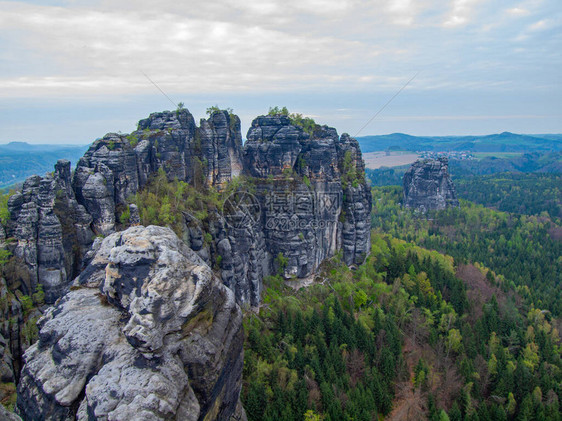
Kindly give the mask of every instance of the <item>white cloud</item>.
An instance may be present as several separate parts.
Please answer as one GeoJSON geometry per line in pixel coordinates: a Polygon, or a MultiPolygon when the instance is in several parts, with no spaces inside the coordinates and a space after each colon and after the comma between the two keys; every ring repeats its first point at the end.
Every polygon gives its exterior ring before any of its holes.
{"type": "Polygon", "coordinates": [[[452,7],[450,11],[446,16],[443,26],[448,27],[454,27],[463,26],[469,23],[473,17],[475,7],[483,0],[454,0],[452,7]]]}
{"type": "Polygon", "coordinates": [[[387,10],[390,12],[393,23],[398,25],[409,26],[413,24],[416,13],[416,9],[414,5],[412,0],[390,0],[388,3],[387,10]]]}
{"type": "Polygon", "coordinates": [[[510,15],[519,17],[520,16],[526,16],[530,14],[530,11],[524,8],[517,7],[513,8],[507,9],[507,13],[510,15]]]}
{"type": "Polygon", "coordinates": [[[54,61],[64,68],[64,75],[46,75],[37,78],[25,77],[0,80],[0,87],[9,90],[30,88],[47,89],[104,89],[131,90],[146,82],[140,71],[146,72],[165,86],[201,91],[210,90],[258,88],[276,81],[311,79],[310,66],[325,68],[325,76],[320,75],[320,80],[333,80],[330,70],[338,60],[346,60],[361,46],[359,42],[347,41],[328,36],[301,35],[254,26],[241,25],[236,22],[213,21],[166,13],[147,16],[144,12],[120,13],[8,4],[4,9],[0,26],[5,31],[24,31],[25,37],[14,41],[24,48],[35,51],[46,60],[54,61]]]}
{"type": "MultiPolygon", "coordinates": [[[[157,7],[153,0],[100,0],[98,5],[87,7],[81,2],[73,2],[67,7],[53,7],[17,2],[1,2],[0,29],[8,42],[4,50],[0,44],[0,97],[45,95],[146,93],[155,90],[140,72],[145,72],[167,92],[251,92],[305,90],[397,90],[408,76],[421,69],[428,80],[419,79],[411,88],[426,92],[432,89],[448,89],[498,86],[498,78],[493,72],[502,65],[489,66],[490,54],[498,62],[523,59],[520,54],[513,54],[513,41],[523,22],[508,18],[533,9],[533,23],[527,22],[526,34],[551,26],[556,19],[542,13],[534,0],[526,0],[509,9],[499,0],[454,0],[447,9],[437,0],[374,0],[367,2],[356,0],[191,0],[187,2],[160,0],[157,7]],[[468,30],[450,30],[469,26],[468,30]]],[[[524,60],[541,57],[535,52],[524,60]]]]}
{"type": "MultiPolygon", "coordinates": [[[[387,111],[407,107],[414,97],[418,102],[400,114],[420,115],[419,110],[438,117],[453,108],[456,114],[468,114],[484,105],[489,108],[477,114],[486,113],[501,121],[526,113],[540,115],[544,109],[528,100],[530,93],[538,92],[542,102],[549,98],[549,109],[556,109],[562,97],[559,81],[561,31],[554,29],[562,22],[559,0],[460,0],[188,0],[74,0],[51,2],[67,6],[54,8],[46,3],[0,0],[0,109],[13,110],[15,103],[93,102],[106,104],[122,101],[100,119],[107,120],[126,102],[137,104],[137,98],[148,98],[142,112],[154,110],[154,98],[169,106],[141,72],[145,72],[171,97],[204,109],[212,102],[239,108],[240,97],[255,103],[265,100],[289,106],[309,104],[299,110],[319,115],[319,120],[331,124],[349,118],[348,126],[361,126],[373,114],[356,111],[387,101],[417,70],[422,71],[387,111]],[[491,93],[486,104],[476,98],[483,92],[491,93]],[[443,99],[458,98],[443,109],[443,99]],[[502,109],[523,103],[526,109],[502,109]],[[502,101],[508,95],[518,99],[502,101]]],[[[0,112],[0,125],[5,133],[12,121],[0,112]]],[[[248,107],[240,112],[249,121],[255,114],[254,109],[248,107]]],[[[406,120],[383,126],[399,132],[406,120]]]]}
{"type": "Polygon", "coordinates": [[[553,27],[554,25],[554,21],[550,19],[543,19],[531,24],[528,28],[528,30],[533,31],[539,31],[549,29],[553,27]]]}

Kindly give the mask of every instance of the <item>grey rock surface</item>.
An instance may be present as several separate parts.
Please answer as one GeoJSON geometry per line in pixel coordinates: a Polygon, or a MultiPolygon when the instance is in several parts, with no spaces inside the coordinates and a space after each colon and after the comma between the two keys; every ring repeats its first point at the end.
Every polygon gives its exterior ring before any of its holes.
{"type": "Polygon", "coordinates": [[[7,227],[7,236],[12,237],[16,240],[12,253],[24,263],[29,275],[29,281],[21,287],[24,294],[31,295],[35,290],[38,283],[42,283],[47,303],[52,303],[66,291],[71,278],[80,269],[81,255],[91,244],[93,234],[90,229],[91,217],[76,200],[70,182],[70,161],[63,160],[56,163],[54,174],[48,174],[43,177],[37,176],[30,177],[24,182],[22,191],[11,196],[8,202],[10,217],[7,227]]]}
{"type": "Polygon", "coordinates": [[[49,309],[39,323],[39,341],[26,352],[21,381],[18,387],[18,411],[24,420],[93,420],[168,420],[229,419],[239,404],[243,355],[242,351],[243,337],[241,312],[231,291],[223,285],[206,264],[168,228],[136,226],[110,236],[96,244],[97,250],[87,267],[75,282],[76,287],[49,309]]]}
{"type": "Polygon", "coordinates": [[[10,291],[4,278],[0,278],[0,382],[6,382],[15,383],[20,368],[19,364],[23,347],[20,332],[24,322],[23,311],[20,303],[10,291]]]}
{"type": "Polygon", "coordinates": [[[345,263],[349,265],[362,263],[370,251],[370,241],[372,196],[370,186],[366,183],[364,178],[365,168],[359,144],[356,139],[352,138],[347,134],[343,134],[337,144],[340,171],[345,174],[351,170],[355,175],[355,180],[347,180],[343,182],[342,225],[342,242],[343,256],[345,263]]]}
{"type": "Polygon", "coordinates": [[[201,119],[199,133],[201,145],[201,154],[202,158],[206,164],[206,176],[207,184],[221,188],[225,186],[232,178],[240,175],[242,171],[242,139],[241,134],[240,121],[238,117],[226,111],[218,111],[212,113],[208,120],[201,119]]]}
{"type": "Polygon", "coordinates": [[[242,305],[257,307],[260,303],[264,277],[271,274],[270,265],[271,257],[266,248],[265,237],[260,225],[249,224],[242,226],[227,226],[221,221],[226,235],[218,237],[217,250],[217,256],[221,256],[220,266],[222,270],[221,274],[223,281],[234,293],[237,301],[242,305]]]}
{"type": "MultiPolygon", "coordinates": [[[[209,119],[201,121],[201,128],[197,128],[192,115],[186,109],[175,112],[155,113],[140,121],[137,130],[128,136],[111,133],[95,141],[78,163],[72,176],[69,161],[61,160],[56,164],[54,173],[43,177],[34,176],[27,179],[21,192],[11,197],[9,204],[11,217],[6,230],[2,227],[0,238],[13,237],[18,241],[13,253],[23,261],[30,274],[30,279],[23,289],[26,294],[32,293],[39,282],[43,285],[48,303],[52,303],[65,292],[70,282],[82,270],[82,260],[96,235],[106,236],[115,231],[118,218],[129,198],[147,183],[150,176],[159,170],[164,170],[169,179],[177,179],[196,184],[206,183],[221,188],[233,177],[240,174],[242,167],[242,143],[239,118],[225,111],[213,113],[209,119]]],[[[140,224],[140,216],[136,207],[131,207],[131,224],[140,224]]]]}
{"type": "Polygon", "coordinates": [[[288,261],[283,270],[285,278],[303,278],[312,275],[324,259],[331,257],[342,247],[344,260],[349,264],[361,262],[366,256],[370,247],[369,217],[371,206],[370,189],[365,182],[363,161],[357,141],[345,133],[340,137],[335,129],[325,126],[316,126],[311,134],[292,124],[288,116],[260,116],[252,122],[244,149],[244,168],[247,175],[255,178],[257,196],[262,208],[262,228],[265,239],[265,248],[272,262],[271,269],[276,272],[275,258],[281,253],[288,261]],[[344,174],[352,172],[356,174],[349,181],[344,174]]]}
{"type": "Polygon", "coordinates": [[[0,404],[0,420],[5,421],[22,421],[20,417],[17,415],[7,410],[4,406],[0,404]]]}
{"type": "MultiPolygon", "coordinates": [[[[364,179],[364,167],[358,142],[345,133],[340,137],[334,128],[317,125],[310,134],[292,123],[288,116],[260,116],[253,121],[243,148],[239,118],[226,111],[215,111],[197,127],[193,117],[186,109],[154,113],[139,122],[138,129],[129,135],[111,133],[95,141],[79,161],[72,176],[69,161],[59,161],[53,175],[31,177],[25,182],[23,191],[10,199],[11,218],[6,234],[16,238],[15,254],[24,262],[31,275],[25,293],[31,293],[39,282],[43,284],[48,303],[52,303],[66,291],[70,282],[83,269],[83,259],[96,236],[108,236],[117,229],[119,217],[126,208],[129,198],[145,185],[156,172],[163,171],[169,179],[178,179],[200,187],[205,185],[223,189],[229,180],[241,174],[248,176],[255,182],[255,193],[261,209],[259,220],[249,225],[228,224],[223,215],[217,215],[204,228],[187,215],[182,239],[208,264],[221,270],[224,283],[232,289],[239,304],[259,305],[263,277],[278,270],[275,263],[279,252],[289,260],[283,272],[286,278],[311,276],[323,260],[342,250],[346,264],[360,263],[369,251],[370,243],[369,215],[371,207],[370,190],[364,179]]],[[[138,208],[131,203],[129,223],[133,225],[141,223],[138,208]]]]}
{"type": "Polygon", "coordinates": [[[130,214],[130,218],[129,220],[131,225],[139,225],[141,221],[140,220],[140,216],[138,208],[135,204],[130,204],[129,207],[130,214]]]}
{"type": "MultiPolygon", "coordinates": [[[[23,274],[13,284],[1,288],[31,295],[41,283],[47,304],[56,303],[39,322],[40,340],[27,351],[19,389],[18,407],[24,419],[179,419],[226,419],[234,413],[245,419],[239,400],[243,338],[239,305],[259,306],[264,277],[281,270],[286,279],[311,277],[323,261],[341,250],[344,261],[350,265],[361,263],[369,251],[371,194],[364,177],[364,167],[358,141],[327,126],[316,126],[308,133],[285,116],[262,116],[254,119],[243,148],[239,118],[226,111],[215,111],[197,127],[191,113],[183,109],[173,112],[154,113],[139,122],[138,129],[129,135],[110,133],[94,142],[71,173],[70,161],[59,160],[52,174],[30,177],[8,203],[10,218],[0,236],[16,239],[9,246],[23,274]],[[210,185],[221,191],[234,176],[243,175],[249,178],[249,192],[259,210],[251,220],[233,218],[213,210],[204,225],[192,215],[184,214],[182,242],[168,229],[142,226],[138,207],[129,203],[131,229],[117,233],[119,217],[134,194],[158,171],[201,188],[210,185]],[[278,256],[282,254],[288,263],[280,269],[278,256]],[[220,281],[208,266],[220,272],[220,281]],[[69,288],[74,278],[76,288],[69,288]]],[[[5,380],[19,377],[21,354],[29,344],[22,342],[20,332],[24,317],[18,300],[5,291],[7,307],[2,309],[2,320],[18,319],[15,329],[5,323],[0,326],[0,374],[5,380]]]]}
{"type": "Polygon", "coordinates": [[[458,207],[459,205],[454,186],[448,171],[448,158],[440,158],[434,159],[417,160],[408,170],[403,177],[404,197],[403,202],[405,207],[414,209],[421,212],[426,212],[430,210],[440,210],[450,207],[458,207]]]}
{"type": "Polygon", "coordinates": [[[137,130],[127,136],[111,133],[95,141],[78,163],[73,180],[73,186],[79,203],[83,205],[93,218],[93,229],[96,234],[107,235],[115,230],[117,209],[126,205],[128,197],[133,195],[148,182],[150,176],[162,169],[170,180],[176,179],[192,183],[196,186],[208,185],[222,188],[232,177],[240,174],[242,166],[242,143],[239,118],[224,111],[215,111],[208,120],[202,119],[198,129],[192,115],[185,109],[173,112],[153,113],[146,119],[140,121],[137,130]]]}

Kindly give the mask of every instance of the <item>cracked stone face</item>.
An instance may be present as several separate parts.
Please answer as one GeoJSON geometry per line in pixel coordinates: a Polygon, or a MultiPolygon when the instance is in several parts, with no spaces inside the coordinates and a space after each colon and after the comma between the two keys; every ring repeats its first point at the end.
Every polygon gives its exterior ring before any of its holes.
{"type": "Polygon", "coordinates": [[[415,162],[405,174],[403,179],[404,191],[404,207],[411,208],[425,213],[429,210],[440,210],[452,206],[459,206],[454,186],[448,172],[448,162],[447,158],[420,160],[415,162]]]}
{"type": "Polygon", "coordinates": [[[75,417],[79,420],[97,419],[116,420],[128,419],[151,420],[197,420],[213,413],[212,419],[226,419],[235,411],[240,393],[243,356],[243,337],[241,312],[235,301],[233,293],[221,283],[208,266],[168,228],[138,226],[109,236],[100,243],[89,266],[76,281],[72,290],[47,311],[39,323],[39,341],[28,350],[24,357],[26,362],[18,389],[18,410],[24,419],[62,420],[75,417]]]}

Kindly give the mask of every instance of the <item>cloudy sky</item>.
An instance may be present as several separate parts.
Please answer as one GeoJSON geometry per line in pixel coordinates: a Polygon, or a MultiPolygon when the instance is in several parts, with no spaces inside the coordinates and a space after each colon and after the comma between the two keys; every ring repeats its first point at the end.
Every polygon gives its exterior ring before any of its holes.
{"type": "Polygon", "coordinates": [[[265,113],[271,105],[279,105],[315,118],[319,122],[354,135],[410,78],[417,76],[360,135],[402,132],[419,135],[482,134],[509,131],[524,133],[562,133],[562,2],[558,0],[128,0],[45,0],[37,1],[0,1],[0,143],[19,140],[35,143],[88,143],[108,132],[132,132],[138,120],[152,112],[175,108],[173,104],[152,85],[146,74],[176,103],[182,101],[198,120],[209,106],[231,107],[242,118],[244,134],[254,116],[265,113]]]}

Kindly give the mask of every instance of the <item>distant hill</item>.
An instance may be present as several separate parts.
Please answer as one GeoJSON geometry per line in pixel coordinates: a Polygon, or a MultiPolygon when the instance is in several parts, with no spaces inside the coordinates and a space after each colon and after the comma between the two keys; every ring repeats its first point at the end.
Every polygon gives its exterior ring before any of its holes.
{"type": "MultiPolygon", "coordinates": [[[[562,174],[562,151],[544,153],[536,152],[509,158],[500,158],[492,156],[477,160],[463,160],[449,159],[449,171],[454,181],[465,178],[470,178],[475,176],[488,175],[500,173],[531,173],[562,174]]],[[[402,185],[402,178],[410,165],[402,165],[404,166],[387,167],[383,167],[376,169],[366,169],[366,175],[370,179],[373,186],[402,185]]]]}
{"type": "Polygon", "coordinates": [[[7,144],[0,144],[0,188],[4,188],[21,181],[30,176],[35,174],[42,175],[48,172],[53,171],[54,165],[58,159],[67,159],[71,161],[74,166],[87,149],[88,145],[35,145],[22,142],[12,142],[7,144]]]}
{"type": "Polygon", "coordinates": [[[518,134],[507,132],[481,136],[434,136],[430,137],[422,136],[413,136],[401,133],[396,133],[384,135],[357,137],[363,153],[386,150],[427,151],[460,151],[483,152],[537,152],[558,151],[562,150],[562,134],[534,135],[518,134]]]}
{"type": "Polygon", "coordinates": [[[504,172],[539,173],[562,173],[562,151],[543,153],[535,152],[511,158],[507,158],[487,157],[480,160],[450,160],[450,168],[451,174],[455,177],[469,177],[475,175],[484,175],[504,172]]]}

